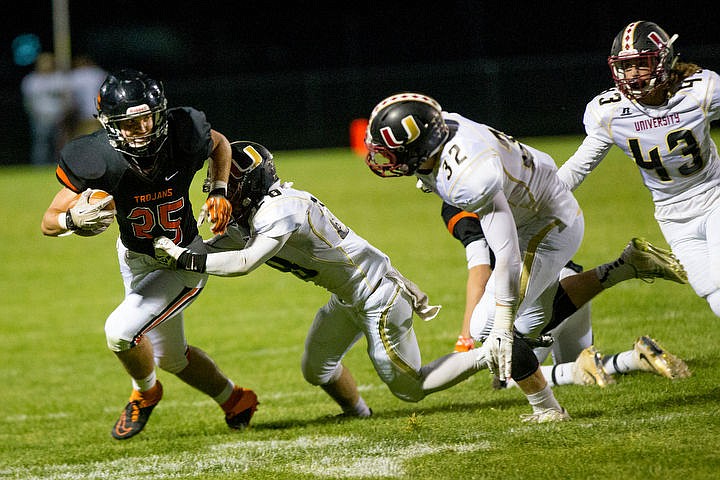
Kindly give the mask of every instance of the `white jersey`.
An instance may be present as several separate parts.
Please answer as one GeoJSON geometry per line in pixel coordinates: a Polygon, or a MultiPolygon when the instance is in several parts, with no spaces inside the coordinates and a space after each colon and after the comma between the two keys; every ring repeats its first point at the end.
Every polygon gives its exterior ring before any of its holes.
{"type": "Polygon", "coordinates": [[[507,199],[517,227],[520,228],[539,217],[558,219],[563,225],[572,225],[577,215],[579,207],[575,198],[557,177],[557,166],[549,155],[517,141],[512,137],[490,127],[467,119],[458,114],[443,112],[443,116],[449,125],[457,124],[457,132],[445,145],[441,154],[439,170],[432,175],[418,175],[425,185],[432,189],[445,201],[464,210],[479,213],[491,205],[492,197],[501,190],[507,199]]]}
{"type": "MultiPolygon", "coordinates": [[[[385,276],[394,272],[388,257],[341,222],[316,198],[307,192],[295,189],[288,183],[283,184],[277,183],[265,196],[251,221],[248,245],[241,253],[259,258],[253,251],[253,237],[276,238],[288,237],[274,256],[264,261],[269,266],[294,275],[303,280],[312,282],[335,294],[343,301],[352,305],[365,300],[385,276]]],[[[225,249],[234,247],[225,240],[215,240],[212,244],[225,249]]],[[[227,268],[234,269],[232,262],[227,268]]],[[[232,230],[228,235],[233,236],[232,230]]]]}
{"type": "Polygon", "coordinates": [[[654,203],[659,207],[667,206],[692,199],[720,185],[720,162],[716,147],[710,135],[710,122],[720,118],[720,76],[709,70],[704,70],[685,79],[680,88],[665,105],[657,107],[644,106],[628,99],[615,88],[603,92],[586,105],[584,121],[587,136],[580,147],[559,170],[558,175],[573,191],[605,156],[612,145],[617,145],[638,165],[644,183],[651,193],[654,203]]]}
{"type": "MultiPolygon", "coordinates": [[[[496,268],[493,273],[494,295],[493,305],[516,306],[523,302],[519,312],[532,307],[543,291],[556,281],[560,270],[575,253],[582,237],[581,211],[573,195],[557,176],[557,168],[551,156],[518,142],[513,138],[488,126],[472,121],[454,113],[443,112],[443,117],[453,133],[445,144],[432,172],[415,172],[426,188],[433,191],[445,202],[466,211],[477,213],[489,246],[496,256],[496,268]],[[532,275],[529,281],[524,274],[528,272],[532,275]]],[[[492,322],[483,322],[483,326],[492,326],[492,322]]]]}

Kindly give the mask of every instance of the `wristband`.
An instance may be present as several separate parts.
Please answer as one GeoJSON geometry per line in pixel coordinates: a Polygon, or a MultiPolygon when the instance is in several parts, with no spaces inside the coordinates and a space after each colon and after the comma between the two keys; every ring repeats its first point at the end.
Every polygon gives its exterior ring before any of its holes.
{"type": "Polygon", "coordinates": [[[69,210],[59,214],[57,218],[58,223],[60,227],[64,230],[69,231],[73,231],[78,229],[72,219],[72,216],[69,210]]]}
{"type": "Polygon", "coordinates": [[[193,253],[185,249],[180,255],[177,260],[177,267],[184,270],[201,273],[205,273],[206,268],[207,254],[203,254],[193,253]]]}
{"type": "Polygon", "coordinates": [[[216,180],[211,182],[209,188],[209,192],[210,192],[208,196],[218,195],[227,196],[227,182],[216,180]]]}
{"type": "Polygon", "coordinates": [[[512,331],[513,327],[514,320],[515,314],[515,307],[511,305],[496,304],[495,310],[495,314],[493,326],[493,330],[512,331]]]}

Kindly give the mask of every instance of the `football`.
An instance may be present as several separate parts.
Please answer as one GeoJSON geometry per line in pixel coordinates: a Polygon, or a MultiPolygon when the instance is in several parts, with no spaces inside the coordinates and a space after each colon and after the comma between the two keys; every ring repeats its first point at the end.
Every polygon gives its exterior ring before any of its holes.
{"type": "MultiPolygon", "coordinates": [[[[95,189],[92,191],[88,201],[91,205],[110,195],[109,193],[103,190],[95,189]]],[[[73,233],[80,236],[85,236],[85,237],[98,235],[106,230],[106,228],[101,229],[91,230],[75,230],[73,233]]],[[[103,209],[104,211],[115,210],[115,203],[112,199],[103,209]]],[[[70,209],[76,204],[82,193],[76,195],[75,199],[70,204],[70,209]]]]}
{"type": "MultiPolygon", "coordinates": [[[[89,202],[91,205],[96,203],[100,200],[108,196],[110,194],[104,190],[94,189],[91,194],[89,198],[89,202]]],[[[70,203],[69,208],[73,208],[82,194],[83,193],[79,193],[70,203]]],[[[115,210],[115,203],[113,199],[103,210],[115,210]]]]}

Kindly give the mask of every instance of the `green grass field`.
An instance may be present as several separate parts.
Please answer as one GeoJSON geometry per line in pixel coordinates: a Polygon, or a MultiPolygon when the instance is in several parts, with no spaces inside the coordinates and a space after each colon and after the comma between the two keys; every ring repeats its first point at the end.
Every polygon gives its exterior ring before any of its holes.
{"type": "MultiPolygon", "coordinates": [[[[375,416],[367,421],[336,421],[337,407],[320,389],[304,383],[299,366],[305,334],[317,309],[328,299],[328,292],[266,267],[241,278],[211,278],[204,294],[185,312],[188,341],[206,350],[237,383],[255,390],[262,401],[251,428],[242,432],[227,430],[221,411],[210,399],[163,372],[158,373],[166,392],[142,435],[120,443],[108,434],[130,392],[130,381],[105,343],[103,324],[123,296],[115,253],[116,225],[99,237],[44,238],[39,229],[41,216],[59,187],[51,168],[11,167],[0,169],[0,308],[0,400],[0,479],[235,479],[398,478],[417,479],[716,479],[720,465],[720,355],[715,327],[719,321],[689,286],[660,281],[650,285],[634,279],[605,292],[593,302],[595,344],[606,354],[629,349],[637,336],[648,333],[686,360],[694,376],[674,382],[646,373],[629,374],[608,388],[565,386],[554,389],[557,397],[572,415],[572,423],[526,426],[518,417],[530,409],[519,390],[492,391],[487,371],[414,405],[397,400],[375,375],[361,340],[346,360],[375,416]]],[[[347,149],[322,151],[275,152],[280,177],[314,193],[348,225],[390,255],[395,265],[429,293],[431,301],[444,305],[441,315],[431,322],[416,321],[416,329],[425,362],[451,350],[458,334],[464,305],[465,263],[464,250],[443,228],[438,197],[416,191],[412,178],[378,179],[347,149]]],[[[666,245],[652,216],[652,204],[633,163],[616,149],[576,192],[586,217],[586,237],[575,260],[587,268],[617,257],[632,236],[643,236],[661,247],[666,245]]],[[[562,161],[580,144],[579,136],[523,139],[562,161]]],[[[194,202],[197,210],[203,199],[198,178],[194,202]]]]}

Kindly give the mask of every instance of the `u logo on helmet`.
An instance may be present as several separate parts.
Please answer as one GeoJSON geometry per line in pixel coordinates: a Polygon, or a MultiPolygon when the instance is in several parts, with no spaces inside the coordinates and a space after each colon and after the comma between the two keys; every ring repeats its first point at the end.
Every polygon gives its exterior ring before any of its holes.
{"type": "Polygon", "coordinates": [[[381,134],[384,142],[389,148],[396,148],[402,145],[411,143],[419,137],[421,132],[420,129],[412,115],[408,115],[401,120],[401,123],[407,135],[407,139],[404,141],[396,139],[390,127],[384,127],[380,129],[381,134]]]}
{"type": "Polygon", "coordinates": [[[234,156],[231,160],[230,176],[236,180],[241,179],[243,175],[257,167],[262,161],[262,157],[258,151],[251,145],[247,145],[242,150],[245,155],[238,158],[234,156]]]}
{"type": "Polygon", "coordinates": [[[253,169],[259,165],[262,161],[262,157],[253,146],[249,145],[243,148],[243,152],[247,155],[252,159],[252,164],[248,167],[241,171],[248,171],[253,169]]]}

